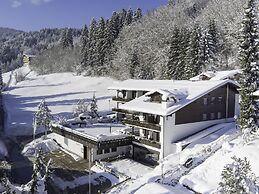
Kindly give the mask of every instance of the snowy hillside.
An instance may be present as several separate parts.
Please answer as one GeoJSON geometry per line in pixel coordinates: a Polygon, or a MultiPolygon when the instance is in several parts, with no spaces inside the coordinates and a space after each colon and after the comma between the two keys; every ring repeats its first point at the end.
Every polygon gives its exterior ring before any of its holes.
{"type": "Polygon", "coordinates": [[[4,93],[4,101],[7,114],[6,132],[11,135],[24,135],[32,134],[32,121],[33,115],[37,109],[38,104],[40,103],[42,99],[45,99],[54,116],[67,116],[71,115],[73,108],[78,101],[78,100],[83,99],[90,100],[95,92],[100,113],[104,113],[109,111],[109,100],[111,99],[111,95],[107,89],[108,87],[112,85],[115,81],[109,78],[99,77],[101,78],[93,78],[80,76],[76,76],[72,73],[58,73],[38,76],[27,67],[23,67],[15,71],[24,74],[28,74],[25,80],[16,84],[15,83],[15,72],[10,72],[3,74],[4,82],[10,84],[4,93]]]}

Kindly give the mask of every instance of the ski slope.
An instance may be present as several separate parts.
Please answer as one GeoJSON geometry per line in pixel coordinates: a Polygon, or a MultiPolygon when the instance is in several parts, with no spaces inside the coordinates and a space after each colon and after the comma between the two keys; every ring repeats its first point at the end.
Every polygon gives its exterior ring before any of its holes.
{"type": "Polygon", "coordinates": [[[23,67],[16,70],[25,73],[23,74],[28,74],[25,80],[16,84],[14,79],[15,73],[8,72],[3,75],[4,82],[8,84],[4,92],[4,102],[7,115],[7,121],[5,124],[5,130],[8,135],[32,135],[32,124],[33,116],[39,104],[44,98],[54,116],[70,116],[76,103],[81,99],[91,100],[94,92],[95,93],[100,114],[103,114],[111,110],[110,101],[112,95],[107,88],[117,81],[110,78],[101,77],[97,78],[77,76],[72,73],[58,73],[46,75],[38,75],[27,67],[23,67]]]}

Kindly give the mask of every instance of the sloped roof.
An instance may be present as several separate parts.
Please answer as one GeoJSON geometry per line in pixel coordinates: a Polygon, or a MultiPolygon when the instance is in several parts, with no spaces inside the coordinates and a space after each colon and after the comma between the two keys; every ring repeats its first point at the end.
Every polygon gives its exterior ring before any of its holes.
{"type": "Polygon", "coordinates": [[[165,116],[173,113],[183,107],[199,98],[207,93],[211,92],[211,91],[228,83],[238,87],[237,83],[231,80],[216,80],[200,81],[178,80],[126,80],[116,85],[109,88],[109,89],[122,90],[148,91],[154,92],[155,91],[165,91],[169,92],[174,91],[176,96],[181,94],[182,98],[177,102],[171,106],[167,108],[163,108],[160,103],[155,103],[148,100],[148,93],[140,97],[130,101],[120,106],[121,109],[125,109],[130,111],[141,112],[159,115],[165,116]]]}
{"type": "Polygon", "coordinates": [[[238,74],[241,73],[241,70],[237,69],[236,70],[232,70],[220,71],[214,72],[210,71],[204,72],[192,78],[190,78],[190,80],[195,81],[199,80],[200,76],[204,75],[208,77],[211,80],[222,80],[227,79],[233,77],[238,74]]]}

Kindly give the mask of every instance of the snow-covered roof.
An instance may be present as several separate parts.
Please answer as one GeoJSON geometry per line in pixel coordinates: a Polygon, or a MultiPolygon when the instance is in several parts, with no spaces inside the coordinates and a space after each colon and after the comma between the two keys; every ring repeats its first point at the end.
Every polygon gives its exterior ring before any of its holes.
{"type": "Polygon", "coordinates": [[[94,141],[105,141],[119,139],[127,138],[129,136],[123,133],[127,130],[127,127],[124,125],[116,123],[96,123],[94,124],[89,124],[83,127],[76,126],[76,127],[71,128],[65,127],[61,125],[56,124],[52,124],[53,127],[56,127],[61,128],[72,133],[79,135],[88,139],[90,139],[94,141]]]}
{"type": "Polygon", "coordinates": [[[188,92],[184,89],[183,90],[175,89],[170,90],[164,89],[157,89],[159,90],[154,90],[147,93],[146,94],[145,96],[148,96],[154,94],[156,92],[160,93],[162,95],[162,99],[163,101],[167,100],[167,98],[173,97],[174,99],[179,100],[186,97],[188,92]]]}
{"type": "Polygon", "coordinates": [[[196,81],[200,80],[200,76],[201,76],[205,75],[204,76],[208,77],[208,79],[213,80],[222,80],[231,78],[235,76],[236,75],[241,73],[241,70],[237,69],[238,70],[232,70],[220,71],[214,72],[210,71],[204,72],[192,78],[189,79],[192,81],[196,81]]]}
{"type": "Polygon", "coordinates": [[[164,81],[160,80],[156,81],[157,80],[127,80],[122,82],[116,86],[110,87],[114,89],[129,90],[159,91],[163,93],[166,89],[165,96],[171,91],[177,98],[179,100],[168,107],[164,107],[159,103],[150,102],[148,99],[150,92],[140,97],[130,101],[124,104],[120,105],[120,109],[125,109],[130,111],[141,112],[152,114],[165,116],[171,114],[195,100],[219,87],[224,85],[228,83],[232,84],[238,87],[237,83],[231,80],[216,80],[200,81],[178,80],[174,80],[176,81],[170,80],[164,81]]]}

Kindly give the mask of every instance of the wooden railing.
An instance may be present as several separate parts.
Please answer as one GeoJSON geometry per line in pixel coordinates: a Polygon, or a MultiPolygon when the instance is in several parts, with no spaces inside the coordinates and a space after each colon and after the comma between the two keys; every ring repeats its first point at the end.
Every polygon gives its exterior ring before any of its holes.
{"type": "Polygon", "coordinates": [[[147,145],[153,147],[160,149],[161,148],[161,144],[159,142],[151,140],[144,138],[136,138],[135,136],[135,140],[132,140],[135,142],[147,145]]]}

